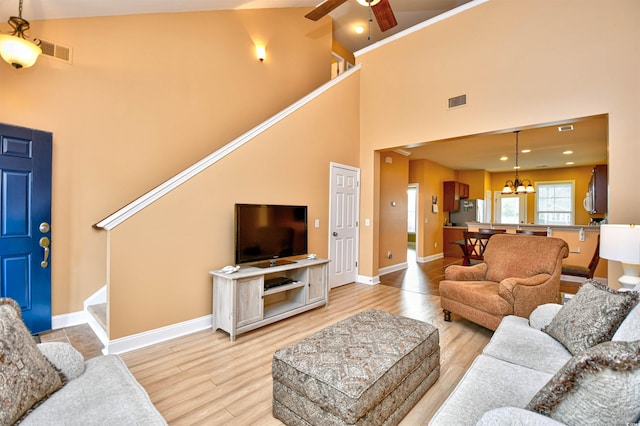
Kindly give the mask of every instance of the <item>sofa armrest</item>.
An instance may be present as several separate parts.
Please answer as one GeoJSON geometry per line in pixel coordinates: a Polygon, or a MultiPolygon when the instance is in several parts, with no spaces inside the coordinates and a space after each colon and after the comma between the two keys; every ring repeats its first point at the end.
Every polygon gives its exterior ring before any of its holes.
{"type": "Polygon", "coordinates": [[[489,411],[484,414],[476,424],[478,426],[518,425],[537,426],[560,426],[565,424],[546,416],[525,409],[513,407],[501,407],[489,411]]]}
{"type": "Polygon", "coordinates": [[[448,266],[445,270],[445,280],[460,281],[475,281],[484,280],[487,268],[486,263],[480,263],[475,265],[470,266],[452,265],[448,266]]]}
{"type": "Polygon", "coordinates": [[[559,311],[562,307],[562,305],[554,303],[548,303],[539,306],[532,312],[529,318],[529,326],[535,329],[540,330],[549,325],[555,316],[559,311]]]}
{"type": "Polygon", "coordinates": [[[48,342],[37,344],[38,348],[48,360],[66,376],[68,380],[73,380],[82,375],[85,369],[85,364],[83,356],[74,348],[69,344],[61,342],[48,342]]]}

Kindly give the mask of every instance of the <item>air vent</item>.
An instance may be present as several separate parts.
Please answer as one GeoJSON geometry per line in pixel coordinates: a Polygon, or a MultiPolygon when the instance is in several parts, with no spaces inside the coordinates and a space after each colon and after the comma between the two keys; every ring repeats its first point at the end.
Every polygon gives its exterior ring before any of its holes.
{"type": "Polygon", "coordinates": [[[573,125],[562,125],[564,126],[559,126],[558,129],[559,132],[571,131],[575,129],[574,128],[573,125]]]}
{"type": "Polygon", "coordinates": [[[42,50],[42,54],[51,58],[65,62],[71,64],[71,55],[72,53],[71,48],[40,39],[40,46],[42,50]]]}
{"type": "Polygon", "coordinates": [[[467,104],[467,96],[465,95],[461,95],[459,96],[453,97],[448,99],[448,107],[449,109],[463,106],[467,104]]]}

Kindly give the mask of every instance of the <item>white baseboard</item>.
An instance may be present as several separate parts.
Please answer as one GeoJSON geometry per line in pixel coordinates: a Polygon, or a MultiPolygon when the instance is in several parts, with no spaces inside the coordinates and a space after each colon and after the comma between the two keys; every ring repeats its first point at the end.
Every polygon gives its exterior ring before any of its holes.
{"type": "Polygon", "coordinates": [[[419,263],[425,263],[430,262],[435,260],[440,259],[444,257],[443,253],[437,253],[439,254],[432,255],[425,257],[419,257],[415,260],[419,263]]]}
{"type": "Polygon", "coordinates": [[[88,318],[89,314],[85,311],[78,311],[72,313],[53,316],[52,319],[52,329],[54,330],[73,326],[82,324],[87,323],[88,318]]]}
{"type": "Polygon", "coordinates": [[[378,275],[385,275],[389,273],[398,271],[403,270],[408,268],[408,266],[407,262],[397,264],[378,269],[378,275]]]}
{"type": "Polygon", "coordinates": [[[357,281],[355,282],[370,285],[376,285],[380,283],[380,279],[379,275],[371,277],[367,276],[359,275],[357,277],[357,281]]]}
{"type": "Polygon", "coordinates": [[[83,304],[84,309],[87,310],[88,306],[100,304],[107,303],[107,286],[105,285],[97,291],[86,299],[83,304]]]}
{"type": "Polygon", "coordinates": [[[141,348],[206,329],[212,327],[212,315],[207,315],[202,317],[167,326],[137,334],[109,341],[105,345],[104,354],[118,354],[141,348]]]}

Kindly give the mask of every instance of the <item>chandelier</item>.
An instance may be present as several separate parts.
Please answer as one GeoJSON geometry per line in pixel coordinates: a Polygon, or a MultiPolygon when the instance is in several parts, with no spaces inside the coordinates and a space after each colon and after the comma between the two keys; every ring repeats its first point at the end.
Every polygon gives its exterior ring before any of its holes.
{"type": "Polygon", "coordinates": [[[31,28],[29,22],[22,17],[23,0],[19,0],[19,12],[18,16],[11,16],[8,21],[13,30],[11,34],[0,34],[0,57],[17,69],[31,67],[36,61],[38,57],[42,52],[39,40],[35,40],[31,41],[25,36],[25,32],[31,28]]]}
{"type": "Polygon", "coordinates": [[[519,171],[518,158],[519,151],[518,146],[519,141],[518,137],[520,130],[514,132],[516,136],[516,150],[515,165],[514,169],[516,170],[515,177],[515,181],[507,180],[501,194],[520,194],[535,193],[535,190],[530,180],[526,179],[520,180],[518,172],[519,171]]]}

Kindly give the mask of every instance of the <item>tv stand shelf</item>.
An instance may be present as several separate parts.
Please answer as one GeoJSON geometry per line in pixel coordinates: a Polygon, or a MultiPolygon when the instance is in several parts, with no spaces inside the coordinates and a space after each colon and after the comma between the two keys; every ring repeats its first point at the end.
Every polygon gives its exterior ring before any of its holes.
{"type": "Polygon", "coordinates": [[[215,270],[210,271],[212,278],[212,330],[222,329],[228,333],[233,342],[237,335],[315,308],[328,305],[328,259],[298,259],[293,263],[264,268],[252,266],[242,266],[237,272],[228,274],[215,270]],[[294,280],[292,282],[264,290],[265,280],[283,277],[294,280]]]}

